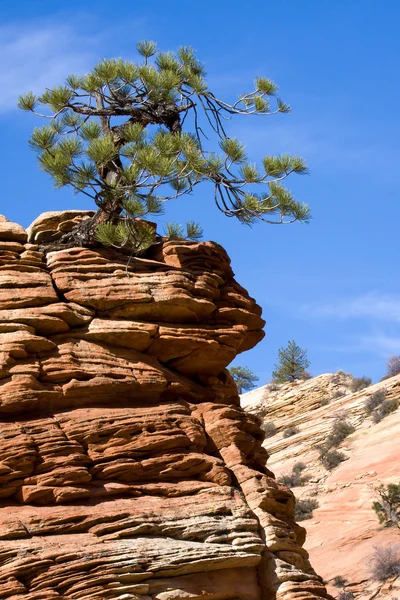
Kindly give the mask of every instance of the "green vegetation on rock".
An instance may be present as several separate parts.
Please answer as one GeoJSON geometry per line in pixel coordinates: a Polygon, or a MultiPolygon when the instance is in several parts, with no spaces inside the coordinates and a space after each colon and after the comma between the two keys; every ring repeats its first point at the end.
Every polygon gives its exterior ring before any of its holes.
{"type": "MultiPolygon", "coordinates": [[[[52,176],[55,187],[69,186],[93,200],[98,208],[96,215],[65,235],[61,242],[88,246],[98,241],[106,245],[129,248],[138,254],[151,244],[155,236],[154,229],[140,219],[160,215],[167,201],[191,193],[200,182],[212,182],[214,189],[214,204],[224,214],[250,226],[259,221],[275,224],[309,221],[310,207],[296,200],[282,183],[291,173],[304,174],[309,171],[302,157],[288,155],[264,156],[259,167],[249,161],[242,143],[226,131],[227,122],[235,115],[267,115],[289,112],[290,108],[279,96],[277,84],[264,77],[256,77],[253,89],[232,102],[217,97],[207,86],[204,68],[191,47],[180,47],[177,52],[160,52],[154,42],[144,41],[137,44],[139,63],[119,59],[103,59],[87,75],[69,75],[64,84],[45,90],[39,97],[29,92],[19,98],[18,107],[47,119],[46,125],[34,129],[29,143],[37,155],[40,168],[52,176]],[[218,142],[219,151],[207,150],[205,146],[212,137],[218,142]]],[[[174,222],[167,227],[167,234],[172,237],[186,237],[196,240],[201,236],[201,228],[191,221],[185,229],[174,222]]]]}

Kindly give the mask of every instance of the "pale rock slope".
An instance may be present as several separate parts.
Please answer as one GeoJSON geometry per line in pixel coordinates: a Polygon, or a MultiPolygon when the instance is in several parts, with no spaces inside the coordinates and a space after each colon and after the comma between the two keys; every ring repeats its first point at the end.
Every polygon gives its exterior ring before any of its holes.
{"type": "Polygon", "coordinates": [[[372,503],[376,495],[373,488],[380,484],[400,482],[400,407],[375,425],[365,408],[365,399],[378,390],[386,389],[386,398],[400,400],[400,374],[355,393],[350,392],[351,376],[339,373],[322,375],[305,381],[282,385],[273,392],[268,385],[242,395],[241,403],[245,410],[260,417],[264,423],[273,422],[277,429],[277,433],[263,442],[270,456],[269,465],[277,477],[290,472],[295,462],[303,462],[306,466],[304,474],[311,477],[307,485],[292,489],[298,498],[316,498],[319,504],[312,518],[301,522],[307,530],[306,547],[313,565],[329,584],[328,590],[336,597],[341,590],[331,586],[334,577],[340,575],[348,580],[344,590],[353,592],[357,598],[397,598],[400,592],[400,577],[382,584],[371,578],[371,558],[374,548],[400,543],[400,530],[395,527],[386,528],[379,524],[376,514],[372,509],[372,503]],[[356,430],[343,441],[338,449],[346,454],[346,459],[330,472],[320,464],[317,446],[324,442],[338,416],[352,423],[356,430]],[[284,439],[283,432],[290,426],[296,426],[300,432],[284,439]]]}

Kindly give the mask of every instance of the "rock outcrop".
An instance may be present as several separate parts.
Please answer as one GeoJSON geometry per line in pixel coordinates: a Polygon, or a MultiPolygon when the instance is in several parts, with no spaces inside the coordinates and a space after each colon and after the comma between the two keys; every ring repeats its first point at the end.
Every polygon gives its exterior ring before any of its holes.
{"type": "Polygon", "coordinates": [[[141,259],[113,249],[64,248],[46,252],[46,246],[89,214],[71,211],[42,215],[27,231],[4,218],[0,219],[0,598],[11,600],[95,599],[146,600],[263,600],[275,597],[300,599],[326,596],[326,590],[310,565],[304,546],[305,530],[294,522],[294,496],[266,469],[267,454],[262,445],[263,435],[256,418],[243,412],[235,387],[226,367],[238,353],[254,346],[263,336],[261,310],[234,279],[228,256],[218,244],[166,240],[156,245],[141,259]]]}
{"type": "Polygon", "coordinates": [[[264,423],[274,423],[277,433],[265,440],[264,445],[270,455],[269,466],[278,478],[291,472],[294,463],[302,462],[306,467],[302,474],[310,479],[303,486],[292,488],[297,498],[315,498],[319,505],[313,512],[312,518],[302,522],[307,530],[306,546],[312,563],[317,570],[330,584],[328,589],[336,595],[341,590],[332,586],[335,577],[340,576],[346,580],[345,591],[353,593],[356,598],[397,598],[400,592],[400,577],[383,583],[372,578],[371,559],[376,547],[386,547],[400,543],[398,527],[382,527],[372,507],[373,500],[378,498],[374,490],[379,484],[400,483],[400,374],[354,393],[351,391],[352,377],[343,373],[322,375],[306,381],[282,385],[275,389],[268,385],[243,395],[241,399],[242,405],[251,414],[259,416],[264,423]],[[346,459],[331,471],[327,471],[319,460],[318,446],[324,443],[338,417],[352,423],[354,430],[340,445],[339,449],[346,459]],[[378,423],[374,423],[366,406],[366,400],[376,393],[384,391],[386,400],[397,402],[397,408],[378,423]],[[289,437],[283,437],[289,427],[295,427],[298,432],[289,437]]]}

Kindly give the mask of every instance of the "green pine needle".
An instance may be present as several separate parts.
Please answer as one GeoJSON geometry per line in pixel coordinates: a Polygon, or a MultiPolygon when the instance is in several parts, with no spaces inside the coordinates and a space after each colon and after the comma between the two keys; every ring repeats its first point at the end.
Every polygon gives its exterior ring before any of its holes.
{"type": "Polygon", "coordinates": [[[203,236],[203,230],[201,226],[199,224],[192,221],[188,221],[186,225],[186,235],[187,239],[194,241],[196,241],[200,240],[203,236]]]}
{"type": "Polygon", "coordinates": [[[28,111],[34,111],[38,103],[36,96],[31,92],[21,95],[18,99],[18,101],[17,106],[23,110],[28,111]]]}
{"type": "Polygon", "coordinates": [[[155,42],[149,41],[139,41],[137,44],[137,49],[138,53],[146,58],[149,58],[155,54],[156,54],[157,50],[157,45],[155,42]]]}

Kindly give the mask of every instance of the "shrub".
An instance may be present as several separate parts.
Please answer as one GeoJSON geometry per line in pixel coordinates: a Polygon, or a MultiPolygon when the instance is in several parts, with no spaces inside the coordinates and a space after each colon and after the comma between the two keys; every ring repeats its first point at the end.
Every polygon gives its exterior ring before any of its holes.
{"type": "Polygon", "coordinates": [[[263,423],[261,427],[265,434],[265,438],[273,437],[277,432],[277,429],[275,425],[272,421],[268,421],[270,422],[263,423]]]}
{"type": "Polygon", "coordinates": [[[339,575],[337,576],[335,576],[332,582],[332,585],[335,587],[345,587],[343,586],[347,583],[347,579],[339,575]]]}
{"type": "Polygon", "coordinates": [[[364,406],[366,410],[370,415],[385,399],[386,393],[386,389],[382,389],[375,392],[365,400],[364,405],[364,406]]]}
{"type": "Polygon", "coordinates": [[[382,484],[375,489],[375,492],[379,498],[379,500],[374,501],[372,507],[377,514],[380,523],[386,526],[398,525],[400,522],[400,483],[398,484],[391,483],[385,486],[382,484]]]}
{"type": "Polygon", "coordinates": [[[327,393],[325,392],[323,392],[322,396],[321,394],[320,407],[325,406],[329,404],[329,397],[327,393]]]}
{"type": "Polygon", "coordinates": [[[370,557],[371,565],[371,573],[373,578],[380,581],[383,581],[392,577],[400,575],[400,544],[391,544],[384,547],[375,547],[374,552],[370,557]]]}
{"type": "Polygon", "coordinates": [[[290,488],[303,486],[309,480],[309,476],[301,475],[306,466],[304,463],[299,462],[294,464],[293,468],[291,473],[282,475],[278,481],[280,483],[290,488]]]}
{"type": "Polygon", "coordinates": [[[381,379],[386,379],[394,376],[400,374],[400,355],[396,356],[393,356],[389,357],[387,365],[387,371],[383,378],[381,379]]]}
{"type": "Polygon", "coordinates": [[[296,434],[300,431],[298,427],[294,426],[290,426],[286,428],[283,433],[283,437],[286,438],[290,437],[296,434]]]}
{"type": "Polygon", "coordinates": [[[335,399],[337,399],[344,396],[346,393],[345,391],[341,390],[337,390],[332,394],[332,398],[335,399]]]}
{"type": "Polygon", "coordinates": [[[380,422],[384,418],[397,409],[398,405],[397,401],[394,399],[387,399],[382,402],[371,414],[373,422],[376,423],[380,422]]]}
{"type": "Polygon", "coordinates": [[[352,433],[355,431],[354,426],[342,417],[335,420],[330,434],[329,435],[326,440],[325,447],[328,449],[339,446],[342,441],[352,433]]]}
{"type": "Polygon", "coordinates": [[[314,509],[318,508],[319,504],[317,500],[313,498],[307,498],[303,499],[297,499],[296,502],[295,513],[295,517],[296,521],[301,521],[306,520],[312,518],[314,509]]]}
{"type": "Polygon", "coordinates": [[[278,383],[273,381],[274,382],[269,383],[267,387],[268,387],[268,391],[278,391],[280,389],[280,385],[278,383]]]}
{"type": "Polygon", "coordinates": [[[300,374],[299,379],[302,380],[308,380],[312,378],[312,374],[308,371],[304,371],[300,374]]]}
{"type": "Polygon", "coordinates": [[[312,496],[318,496],[320,492],[320,490],[318,484],[316,484],[313,488],[309,490],[309,494],[312,496]]]}
{"type": "Polygon", "coordinates": [[[351,390],[352,392],[356,392],[366,388],[370,386],[372,382],[372,379],[368,377],[364,376],[356,378],[355,379],[354,377],[351,383],[351,390]]]}
{"type": "Polygon", "coordinates": [[[338,595],[338,600],[350,600],[354,599],[354,594],[352,593],[354,592],[342,590],[338,595]]]}
{"type": "Polygon", "coordinates": [[[324,452],[321,452],[320,457],[320,461],[324,467],[328,470],[332,470],[336,467],[343,461],[345,460],[345,453],[335,450],[329,450],[324,452]]]}

